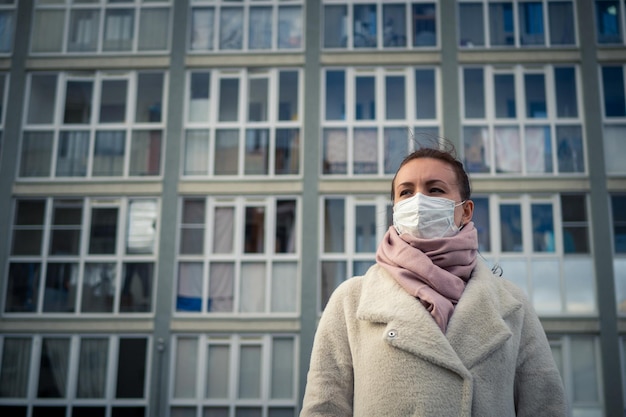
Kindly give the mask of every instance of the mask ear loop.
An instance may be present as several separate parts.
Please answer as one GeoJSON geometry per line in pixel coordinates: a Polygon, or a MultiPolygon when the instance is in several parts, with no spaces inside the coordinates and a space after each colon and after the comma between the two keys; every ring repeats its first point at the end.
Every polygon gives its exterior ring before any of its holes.
{"type": "MultiPolygon", "coordinates": [[[[460,231],[464,228],[467,223],[464,223],[459,226],[459,231],[460,231]]],[[[466,200],[465,200],[461,201],[461,202],[457,204],[457,206],[461,206],[466,202],[468,201],[466,200]]],[[[461,221],[462,223],[462,218],[461,221]]]]}

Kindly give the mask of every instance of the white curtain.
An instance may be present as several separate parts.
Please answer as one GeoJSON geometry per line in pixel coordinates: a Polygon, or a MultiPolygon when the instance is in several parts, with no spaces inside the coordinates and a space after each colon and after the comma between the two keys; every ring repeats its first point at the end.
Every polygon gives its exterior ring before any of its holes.
{"type": "Polygon", "coordinates": [[[266,264],[262,262],[249,262],[242,264],[241,270],[241,277],[240,300],[239,311],[245,313],[252,312],[256,313],[265,312],[266,264]]]}
{"type": "Polygon", "coordinates": [[[53,397],[62,398],[66,397],[66,391],[68,375],[69,353],[69,339],[65,338],[44,338],[42,346],[38,390],[38,397],[49,398],[53,397]]]}
{"type": "Polygon", "coordinates": [[[209,312],[233,312],[234,284],[234,264],[226,262],[216,262],[211,264],[210,269],[209,292],[209,312]]]}
{"type": "Polygon", "coordinates": [[[209,143],[209,129],[203,129],[201,130],[188,130],[186,133],[185,143],[184,170],[185,175],[208,175],[209,143]]]}
{"type": "Polygon", "coordinates": [[[104,398],[106,385],[107,364],[109,340],[105,338],[83,338],[81,342],[76,396],[79,398],[104,398]]]}
{"type": "Polygon", "coordinates": [[[31,351],[31,338],[10,338],[8,337],[4,339],[3,354],[0,372],[0,397],[5,397],[22,398],[27,396],[27,389],[31,351]]]}

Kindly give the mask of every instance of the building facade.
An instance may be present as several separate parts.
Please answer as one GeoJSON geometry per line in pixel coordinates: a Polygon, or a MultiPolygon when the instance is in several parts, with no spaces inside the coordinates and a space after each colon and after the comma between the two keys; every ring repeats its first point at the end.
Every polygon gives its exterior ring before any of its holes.
{"type": "Polygon", "coordinates": [[[481,256],[526,291],[541,318],[567,390],[571,416],[597,417],[625,415],[626,380],[626,1],[582,0],[412,0],[2,0],[0,4],[0,410],[2,416],[294,417],[299,411],[317,321],[333,289],[344,280],[363,273],[374,261],[375,248],[390,224],[390,182],[400,160],[415,147],[436,145],[443,137],[453,143],[471,175],[481,256]]]}

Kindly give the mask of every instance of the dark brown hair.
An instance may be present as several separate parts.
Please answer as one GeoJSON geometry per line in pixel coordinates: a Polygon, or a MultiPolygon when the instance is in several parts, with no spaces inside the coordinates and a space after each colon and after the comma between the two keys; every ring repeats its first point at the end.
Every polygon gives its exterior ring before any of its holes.
{"type": "Polygon", "coordinates": [[[450,165],[453,169],[457,178],[461,199],[464,201],[470,199],[471,191],[470,181],[462,163],[457,157],[455,148],[451,143],[447,143],[444,148],[440,148],[424,147],[414,151],[405,157],[400,164],[393,178],[391,185],[391,200],[394,201],[394,184],[398,171],[407,163],[412,160],[420,158],[433,158],[444,162],[450,165]]]}

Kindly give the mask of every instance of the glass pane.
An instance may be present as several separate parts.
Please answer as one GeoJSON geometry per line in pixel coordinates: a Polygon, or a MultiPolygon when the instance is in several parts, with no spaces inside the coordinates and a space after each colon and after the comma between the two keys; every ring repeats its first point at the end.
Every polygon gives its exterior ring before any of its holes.
{"type": "Polygon", "coordinates": [[[355,208],[355,229],[354,233],[355,241],[355,251],[361,253],[375,253],[377,245],[376,226],[376,206],[366,206],[360,205],[355,208]]]}
{"type": "Polygon", "coordinates": [[[66,393],[68,378],[68,372],[70,341],[68,338],[43,338],[41,346],[41,355],[39,365],[39,371],[37,389],[37,398],[62,398],[66,397],[66,393]]]}
{"type": "Polygon", "coordinates": [[[485,103],[484,82],[483,69],[476,69],[466,68],[463,72],[464,103],[465,115],[466,118],[485,118],[485,103]]]}
{"type": "Polygon", "coordinates": [[[76,286],[78,279],[78,264],[68,263],[48,263],[46,273],[46,277],[44,293],[43,308],[43,312],[58,312],[62,313],[75,311],[76,292],[76,286]]]}
{"type": "Polygon", "coordinates": [[[354,130],[354,153],[353,157],[354,161],[354,174],[376,174],[378,171],[378,137],[376,128],[360,128],[354,130]]]}
{"type": "Polygon", "coordinates": [[[573,6],[571,2],[555,2],[549,2],[548,7],[549,18],[550,36],[551,45],[575,45],[575,30],[573,6]]]}
{"type": "Polygon", "coordinates": [[[240,302],[239,311],[245,313],[258,313],[266,311],[266,289],[266,267],[265,263],[255,263],[250,262],[242,264],[241,270],[240,302]]]}
{"type": "Polygon", "coordinates": [[[265,209],[262,207],[247,207],[246,210],[244,243],[244,253],[261,253],[265,252],[265,209]]]}
{"type": "Polygon", "coordinates": [[[572,401],[577,402],[584,402],[597,403],[599,400],[596,358],[596,349],[593,337],[572,337],[571,344],[571,365],[573,389],[572,396],[572,401]]]}
{"type": "MultiPolygon", "coordinates": [[[[406,100],[405,95],[405,80],[404,76],[387,76],[385,79],[385,95],[386,119],[390,120],[395,119],[404,119],[406,116],[405,104],[406,100]]],[[[420,82],[416,79],[416,89],[421,88],[417,84],[420,82]]],[[[417,71],[416,73],[416,77],[417,79],[417,71]]]]}
{"type": "Polygon", "coordinates": [[[80,342],[80,348],[76,394],[76,398],[104,398],[106,390],[108,353],[109,342],[107,338],[91,338],[83,337],[80,342]]]}
{"type": "Polygon", "coordinates": [[[99,10],[88,10],[75,9],[71,10],[70,21],[70,25],[68,37],[68,52],[95,52],[97,48],[100,18],[99,17],[99,10]]]}
{"type": "Polygon", "coordinates": [[[543,74],[525,74],[524,78],[526,105],[526,118],[547,118],[547,108],[545,86],[545,78],[543,74]]]}
{"type": "Polygon", "coordinates": [[[127,87],[128,82],[125,80],[102,80],[102,87],[99,118],[100,123],[105,123],[124,122],[126,117],[127,87]]]}
{"type": "Polygon", "coordinates": [[[145,381],[146,365],[147,339],[143,338],[120,338],[119,343],[116,391],[115,398],[145,398],[145,381]]]}
{"type": "Polygon", "coordinates": [[[416,100],[416,119],[436,119],[436,83],[434,70],[427,69],[425,70],[415,70],[415,82],[416,90],[415,94],[416,100]]]}
{"type": "Polygon", "coordinates": [[[204,251],[204,225],[205,201],[202,199],[184,199],[182,211],[183,210],[180,235],[180,254],[202,254],[204,251]]]}
{"type": "Polygon", "coordinates": [[[324,129],[324,147],[323,152],[324,156],[323,163],[323,174],[347,174],[347,133],[345,129],[324,129]]]}
{"type": "Polygon", "coordinates": [[[522,168],[521,153],[521,139],[519,133],[519,129],[516,127],[499,127],[495,129],[494,142],[496,161],[496,172],[501,173],[520,173],[522,168]]]}
{"type": "Polygon", "coordinates": [[[219,121],[237,121],[239,117],[238,115],[239,81],[238,79],[221,79],[220,82],[219,116],[219,121]]]}
{"type": "Polygon", "coordinates": [[[514,76],[511,74],[494,74],[495,110],[496,118],[516,118],[515,87],[514,76]]]}
{"type": "Polygon", "coordinates": [[[94,150],[92,176],[119,176],[123,175],[124,167],[124,161],[126,141],[126,131],[97,131],[96,136],[94,150]]]}
{"type": "Polygon", "coordinates": [[[141,200],[131,200],[129,204],[129,209],[126,240],[126,254],[149,254],[154,253],[155,248],[157,213],[157,204],[155,200],[141,200]]]}
{"type": "Polygon", "coordinates": [[[231,253],[234,251],[235,211],[233,207],[216,207],[214,211],[213,238],[213,245],[212,253],[231,253]]]}
{"type": "Polygon", "coordinates": [[[71,412],[72,417],[106,417],[106,407],[84,406],[73,406],[71,412]]]}
{"type": "Polygon", "coordinates": [[[295,362],[294,347],[294,340],[291,338],[282,338],[276,337],[273,339],[272,350],[271,378],[271,389],[270,398],[275,399],[292,399],[294,388],[294,366],[295,362]]]}
{"type": "Polygon", "coordinates": [[[85,313],[108,312],[112,312],[117,284],[116,280],[117,272],[115,263],[87,263],[84,270],[81,306],[81,312],[85,313]]]}
{"type": "Polygon", "coordinates": [[[30,92],[28,100],[27,124],[44,124],[53,123],[54,119],[55,104],[57,83],[57,74],[33,74],[30,79],[30,92]]]}
{"type": "Polygon", "coordinates": [[[589,253],[589,242],[585,195],[561,195],[561,209],[563,225],[563,244],[565,253],[589,253]]]}
{"type": "Polygon", "coordinates": [[[262,409],[260,408],[246,407],[237,407],[235,411],[235,417],[262,417],[262,409]]]}
{"type": "Polygon", "coordinates": [[[112,407],[111,417],[145,417],[145,407],[134,406],[136,407],[112,407]]]}
{"type": "Polygon", "coordinates": [[[90,123],[93,91],[93,81],[68,81],[66,87],[66,93],[64,111],[64,123],[69,124],[83,124],[90,123]]]}
{"type": "Polygon", "coordinates": [[[410,138],[410,133],[408,129],[404,128],[384,128],[384,174],[394,174],[401,162],[408,153],[408,146],[410,138]]]}
{"type": "Polygon", "coordinates": [[[626,103],[624,85],[624,79],[623,68],[620,66],[602,66],[602,77],[605,117],[621,117],[626,116],[626,103]]]}
{"type": "Polygon", "coordinates": [[[53,213],[49,251],[50,255],[66,255],[71,254],[75,255],[79,254],[80,237],[82,218],[82,201],[62,200],[55,200],[53,208],[53,213]]]}
{"type": "Polygon", "coordinates": [[[544,261],[532,260],[532,267],[533,293],[533,303],[535,308],[539,314],[546,313],[560,313],[563,309],[561,297],[561,287],[559,265],[558,261],[544,261]]]}
{"type": "Polygon", "coordinates": [[[525,133],[524,144],[526,152],[526,168],[529,173],[553,173],[553,156],[550,126],[543,127],[527,127],[525,133]]]}
{"type": "Polygon", "coordinates": [[[196,398],[196,385],[197,373],[198,351],[198,340],[194,337],[179,337],[176,342],[176,354],[174,368],[174,398],[196,398]]]}
{"type": "Polygon", "coordinates": [[[528,291],[527,264],[525,260],[505,260],[500,260],[499,265],[502,270],[502,276],[506,279],[514,283],[528,295],[528,291]]]}
{"type": "Polygon", "coordinates": [[[555,252],[554,233],[554,221],[552,213],[552,204],[531,204],[531,216],[533,221],[532,225],[533,229],[533,251],[538,252],[555,252]]]}
{"type": "Polygon", "coordinates": [[[383,4],[383,47],[406,47],[407,41],[406,18],[406,6],[402,4],[383,4]]]}
{"type": "Polygon", "coordinates": [[[329,199],[331,198],[325,200],[324,211],[324,252],[329,253],[339,253],[344,251],[345,221],[344,222],[345,210],[345,201],[342,199],[329,199]]]}
{"type": "Polygon", "coordinates": [[[324,261],[322,264],[321,297],[321,308],[324,309],[332,293],[336,288],[340,284],[347,279],[347,267],[346,262],[340,261],[324,261]]]}
{"type": "Polygon", "coordinates": [[[187,130],[185,138],[184,161],[184,175],[208,175],[209,153],[209,130],[201,130],[187,130]]]}
{"type": "Polygon", "coordinates": [[[66,417],[66,407],[62,406],[35,406],[33,408],[32,417],[66,417]]]}
{"type": "Polygon", "coordinates": [[[138,73],[137,90],[135,120],[138,123],[156,123],[162,121],[163,93],[164,76],[163,73],[138,73]]]}
{"type": "Polygon", "coordinates": [[[596,18],[597,39],[599,44],[610,43],[621,43],[622,37],[620,24],[621,20],[620,13],[620,6],[618,1],[603,1],[595,0],[596,18]]]}
{"type": "Polygon", "coordinates": [[[514,25],[513,6],[511,2],[499,2],[497,3],[489,3],[490,42],[492,46],[499,46],[514,45],[514,25]]]}
{"type": "Polygon", "coordinates": [[[297,310],[297,285],[298,269],[296,263],[274,263],[272,267],[271,304],[271,311],[275,313],[295,313],[297,310]]]}
{"type": "Polygon", "coordinates": [[[239,371],[238,398],[242,399],[251,398],[260,398],[261,394],[261,375],[262,351],[260,346],[240,346],[239,371]]]}
{"type": "Polygon", "coordinates": [[[91,221],[89,251],[90,254],[115,254],[116,246],[117,226],[118,208],[92,208],[91,221]]]}
{"type": "MultiPolygon", "coordinates": [[[[215,345],[209,344],[207,348],[207,362],[206,377],[207,379],[205,397],[213,399],[218,398],[224,399],[229,397],[230,373],[230,347],[227,345],[215,345]]],[[[210,417],[211,416],[220,414],[209,413],[210,417]]]]}
{"type": "Polygon", "coordinates": [[[248,121],[252,122],[261,121],[268,121],[268,104],[269,82],[268,78],[253,78],[249,80],[248,89],[248,121]]]}
{"type": "Polygon", "coordinates": [[[38,263],[11,263],[9,267],[5,305],[5,312],[31,312],[37,310],[37,303],[39,295],[39,283],[41,271],[41,265],[38,263]]]}
{"type": "Polygon", "coordinates": [[[12,255],[39,255],[41,251],[42,237],[46,203],[44,200],[18,200],[15,207],[13,236],[12,241],[12,255]]]}
{"type": "Polygon", "coordinates": [[[520,42],[521,45],[544,45],[545,43],[544,35],[543,6],[541,2],[523,2],[519,4],[520,34],[521,37],[520,42]]]}
{"type": "Polygon", "coordinates": [[[278,116],[278,120],[290,121],[299,119],[298,105],[299,99],[299,86],[298,82],[299,78],[299,73],[296,71],[279,71],[279,87],[278,116]]]}
{"type": "Polygon", "coordinates": [[[246,129],[246,142],[244,166],[246,175],[268,175],[269,153],[269,129],[246,129]]]}
{"type": "Polygon", "coordinates": [[[65,10],[36,10],[32,26],[33,30],[31,42],[31,51],[35,53],[40,52],[44,53],[55,52],[61,52],[65,25],[65,10]]]}
{"type": "Polygon", "coordinates": [[[115,9],[107,9],[106,13],[104,30],[103,51],[131,51],[134,32],[134,9],[125,9],[117,8],[115,9]]]}
{"type": "Polygon", "coordinates": [[[215,12],[213,7],[208,7],[204,8],[192,8],[190,31],[190,49],[196,51],[196,50],[209,51],[214,49],[214,40],[215,12]]]}
{"type": "Polygon", "coordinates": [[[556,147],[557,145],[558,164],[559,172],[563,173],[568,172],[585,172],[585,160],[581,127],[579,126],[557,126],[556,130],[557,140],[556,147]]]}
{"type": "Polygon", "coordinates": [[[235,271],[234,264],[225,262],[222,263],[214,262],[210,266],[209,292],[208,307],[208,312],[233,312],[234,308],[234,293],[235,271]]]}
{"type": "Polygon", "coordinates": [[[216,130],[214,170],[215,175],[236,175],[238,172],[238,162],[239,158],[238,154],[239,144],[239,134],[238,130],[216,130]]]}
{"type": "Polygon", "coordinates": [[[30,337],[5,337],[3,345],[2,360],[0,367],[0,397],[23,398],[27,397],[27,391],[28,383],[32,342],[30,337]]]}
{"type": "Polygon", "coordinates": [[[161,162],[162,130],[134,130],[132,134],[129,175],[134,176],[144,176],[159,175],[160,171],[161,162]]]}
{"type": "Polygon", "coordinates": [[[357,4],[353,6],[353,18],[354,22],[353,27],[353,42],[355,48],[366,47],[375,47],[377,44],[377,20],[376,5],[361,5],[357,4]]]}
{"type": "Polygon", "coordinates": [[[365,275],[370,267],[376,263],[373,261],[356,261],[351,265],[353,265],[353,269],[352,276],[360,276],[365,275]]]}
{"type": "Polygon", "coordinates": [[[604,141],[604,154],[606,162],[606,171],[610,174],[618,174],[626,171],[626,167],[623,161],[623,157],[626,153],[626,142],[623,137],[626,137],[626,125],[610,125],[604,125],[603,137],[604,141]]]}
{"type": "Polygon", "coordinates": [[[460,34],[459,41],[459,46],[466,47],[484,46],[485,42],[484,27],[483,4],[479,3],[458,3],[459,11],[458,16],[463,16],[463,18],[459,20],[459,30],[460,34]]]}
{"type": "Polygon", "coordinates": [[[221,9],[220,20],[219,46],[221,50],[238,50],[242,49],[243,39],[243,8],[237,7],[224,7],[221,9]]]}
{"type": "Polygon", "coordinates": [[[501,246],[501,250],[504,252],[522,252],[523,250],[521,212],[521,206],[518,204],[502,204],[500,208],[501,246]]]}
{"type": "Polygon", "coordinates": [[[268,417],[294,417],[297,415],[295,410],[293,409],[295,408],[282,408],[272,407],[268,409],[268,417]]]}
{"type": "Polygon", "coordinates": [[[152,303],[152,291],[153,273],[154,267],[153,263],[147,262],[139,262],[135,263],[125,263],[123,267],[123,279],[119,311],[123,313],[126,312],[150,312],[152,303]]]}
{"type": "Polygon", "coordinates": [[[278,48],[283,49],[302,48],[302,42],[303,28],[302,9],[299,5],[292,7],[279,7],[278,16],[278,48]]]}
{"type": "Polygon", "coordinates": [[[413,46],[436,46],[437,42],[436,13],[436,3],[424,3],[422,4],[415,4],[412,6],[413,10],[413,46]]]}
{"type": "Polygon", "coordinates": [[[274,248],[275,253],[295,253],[296,237],[296,204],[295,200],[279,200],[276,204],[276,224],[274,248]]]}
{"type": "Polygon", "coordinates": [[[249,49],[255,50],[260,49],[271,49],[272,45],[272,7],[250,7],[249,12],[249,22],[248,45],[249,49]]]}
{"type": "Polygon", "coordinates": [[[205,407],[204,409],[203,407],[203,412],[202,417],[228,417],[230,416],[230,412],[228,407],[205,407]]]}
{"type": "Polygon", "coordinates": [[[209,120],[210,102],[210,72],[195,72],[190,74],[190,85],[188,108],[188,121],[193,122],[205,122],[209,120]]]}
{"type": "Polygon", "coordinates": [[[355,103],[355,118],[358,120],[374,120],[376,117],[376,95],[375,76],[362,76],[360,77],[356,77],[355,84],[356,82],[355,91],[356,96],[355,103]]]}
{"type": "Polygon", "coordinates": [[[60,133],[57,152],[56,171],[56,176],[70,176],[68,177],[85,176],[87,173],[87,162],[90,140],[90,132],[86,131],[64,131],[60,133]]]}
{"type": "Polygon", "coordinates": [[[346,101],[345,100],[345,71],[327,71],[326,73],[325,98],[325,116],[326,120],[345,120],[346,101]]]}
{"type": "Polygon", "coordinates": [[[490,223],[489,202],[488,198],[475,197],[471,199],[474,201],[474,210],[472,220],[477,230],[478,235],[479,251],[482,252],[491,252],[490,229],[490,223]]]}
{"type": "Polygon", "coordinates": [[[20,163],[20,176],[24,177],[50,176],[50,172],[53,138],[53,132],[24,132],[22,140],[20,163]]]}
{"type": "Polygon", "coordinates": [[[275,162],[274,173],[277,175],[286,175],[297,174],[299,173],[300,151],[300,133],[299,129],[296,128],[292,129],[276,129],[275,162]]]}
{"type": "Polygon", "coordinates": [[[566,67],[562,68],[554,68],[555,89],[556,97],[557,117],[561,118],[572,117],[578,117],[576,75],[575,68],[571,67],[566,67]]]}
{"type": "Polygon", "coordinates": [[[626,313],[626,259],[622,257],[614,257],[613,264],[615,280],[616,301],[618,313],[623,317],[626,313]]]}
{"type": "Polygon", "coordinates": [[[151,51],[166,50],[169,36],[169,10],[164,8],[163,9],[155,8],[145,8],[141,10],[139,26],[138,43],[138,49],[141,51],[151,51]]]}
{"type": "Polygon", "coordinates": [[[343,5],[324,5],[324,48],[333,48],[346,47],[347,43],[347,6],[343,5]]]}
{"type": "Polygon", "coordinates": [[[178,268],[178,278],[176,300],[176,311],[200,312],[202,308],[203,280],[203,264],[199,262],[180,262],[178,268]]]}
{"type": "Polygon", "coordinates": [[[592,258],[580,259],[566,257],[563,261],[563,276],[565,279],[565,294],[566,312],[576,314],[591,314],[596,310],[595,281],[592,258]]]}
{"type": "Polygon", "coordinates": [[[620,195],[613,195],[611,198],[611,206],[613,221],[613,227],[614,249],[616,253],[626,253],[626,227],[624,227],[626,224],[626,196],[620,195]]]}

